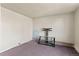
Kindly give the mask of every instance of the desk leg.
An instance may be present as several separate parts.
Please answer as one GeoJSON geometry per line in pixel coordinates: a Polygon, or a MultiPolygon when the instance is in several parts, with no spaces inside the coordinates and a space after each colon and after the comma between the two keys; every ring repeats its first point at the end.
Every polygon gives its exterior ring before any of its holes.
{"type": "Polygon", "coordinates": [[[55,48],[55,37],[54,40],[54,45],[53,45],[55,48]]]}
{"type": "Polygon", "coordinates": [[[41,37],[40,35],[38,42],[39,45],[40,43],[41,37]]]}

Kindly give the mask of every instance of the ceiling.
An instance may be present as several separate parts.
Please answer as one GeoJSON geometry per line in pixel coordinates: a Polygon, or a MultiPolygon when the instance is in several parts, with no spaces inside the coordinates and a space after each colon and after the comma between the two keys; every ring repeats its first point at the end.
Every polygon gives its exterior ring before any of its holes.
{"type": "Polygon", "coordinates": [[[23,4],[19,3],[14,4],[16,3],[5,3],[0,6],[2,6],[8,9],[12,10],[16,12],[24,15],[32,18],[35,18],[43,16],[54,15],[59,14],[72,12],[76,10],[79,6],[79,4],[77,3],[21,3],[23,4]]]}

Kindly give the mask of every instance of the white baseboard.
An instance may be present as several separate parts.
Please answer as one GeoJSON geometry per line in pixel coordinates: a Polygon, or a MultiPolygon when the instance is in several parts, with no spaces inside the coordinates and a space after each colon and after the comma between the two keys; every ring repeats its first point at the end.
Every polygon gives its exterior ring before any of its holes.
{"type": "Polygon", "coordinates": [[[73,47],[74,44],[70,43],[68,43],[56,41],[55,45],[56,43],[56,45],[60,45],[64,46],[73,47]]]}
{"type": "Polygon", "coordinates": [[[13,48],[17,47],[26,43],[32,40],[29,40],[25,42],[19,42],[21,43],[16,42],[18,43],[8,48],[1,51],[0,52],[1,53],[13,48]]]}
{"type": "Polygon", "coordinates": [[[75,50],[79,53],[79,48],[75,46],[74,45],[75,50]]]}

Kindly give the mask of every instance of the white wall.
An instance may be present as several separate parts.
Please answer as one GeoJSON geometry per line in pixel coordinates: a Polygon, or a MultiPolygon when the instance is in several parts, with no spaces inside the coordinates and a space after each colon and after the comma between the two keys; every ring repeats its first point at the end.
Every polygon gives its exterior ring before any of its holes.
{"type": "Polygon", "coordinates": [[[78,9],[75,14],[75,47],[78,52],[79,52],[79,9],[78,9]]]}
{"type": "Polygon", "coordinates": [[[1,28],[2,30],[1,25],[1,3],[0,6],[0,48],[1,46],[1,28]]]}
{"type": "Polygon", "coordinates": [[[56,41],[58,41],[68,43],[74,43],[74,24],[73,13],[70,13],[68,14],[57,15],[51,16],[41,17],[34,19],[33,24],[34,24],[33,33],[33,38],[36,38],[40,35],[44,35],[42,31],[41,30],[41,29],[46,27],[51,28],[53,28],[53,31],[49,33],[51,34],[48,35],[56,37],[56,41]]]}
{"type": "Polygon", "coordinates": [[[31,40],[32,40],[32,19],[19,14],[9,10],[5,8],[1,7],[1,15],[0,19],[1,17],[0,21],[1,19],[1,24],[2,28],[1,33],[2,36],[0,37],[3,39],[0,39],[0,52],[4,51],[8,49],[12,48],[19,45],[18,44],[18,43],[22,44],[31,40]]]}

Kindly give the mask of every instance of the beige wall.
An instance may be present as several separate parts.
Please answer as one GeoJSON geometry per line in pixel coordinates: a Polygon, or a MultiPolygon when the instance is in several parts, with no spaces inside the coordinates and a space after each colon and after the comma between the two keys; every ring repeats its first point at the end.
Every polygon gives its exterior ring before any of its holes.
{"type": "Polygon", "coordinates": [[[79,52],[79,10],[78,8],[75,14],[75,47],[78,52],[79,52]]]}
{"type": "Polygon", "coordinates": [[[33,31],[33,38],[36,38],[40,35],[44,35],[44,33],[40,30],[43,28],[47,27],[48,28],[52,28],[53,30],[54,31],[50,32],[49,36],[53,36],[56,37],[56,41],[64,42],[69,43],[74,43],[74,24],[73,13],[71,13],[67,14],[57,15],[52,16],[40,17],[33,20],[33,26],[34,24],[33,28],[34,26],[33,31]]]}
{"type": "Polygon", "coordinates": [[[1,33],[1,28],[2,30],[1,25],[1,3],[0,5],[0,48],[1,46],[1,36],[2,38],[1,33]]]}
{"type": "Polygon", "coordinates": [[[6,50],[14,47],[19,45],[19,42],[21,44],[25,43],[24,43],[29,41],[32,40],[32,19],[31,18],[25,17],[26,16],[20,15],[21,14],[15,13],[16,12],[11,11],[2,7],[1,7],[1,16],[0,17],[1,19],[0,20],[1,20],[1,26],[3,27],[1,29],[3,29],[1,30],[1,35],[0,35],[1,37],[0,38],[2,38],[2,39],[0,39],[0,52],[5,51],[6,50]],[[2,35],[2,36],[1,35],[2,35]]]}

